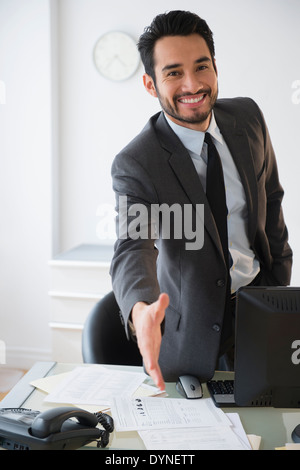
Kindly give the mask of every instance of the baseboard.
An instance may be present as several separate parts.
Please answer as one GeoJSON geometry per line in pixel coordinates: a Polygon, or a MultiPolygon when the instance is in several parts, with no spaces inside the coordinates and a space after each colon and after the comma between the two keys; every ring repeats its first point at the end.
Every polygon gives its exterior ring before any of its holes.
{"type": "Polygon", "coordinates": [[[37,362],[47,362],[52,360],[52,351],[47,349],[28,348],[20,347],[22,348],[16,347],[6,347],[6,365],[20,369],[24,369],[28,370],[37,362]]]}

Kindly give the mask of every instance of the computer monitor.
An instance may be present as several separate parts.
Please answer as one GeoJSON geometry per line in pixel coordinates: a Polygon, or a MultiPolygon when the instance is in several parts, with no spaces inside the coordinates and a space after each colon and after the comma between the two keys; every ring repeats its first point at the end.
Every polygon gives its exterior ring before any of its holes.
{"type": "Polygon", "coordinates": [[[270,406],[284,408],[300,408],[300,288],[290,287],[242,287],[237,293],[236,314],[235,374],[234,387],[234,396],[237,406],[270,406]]]}

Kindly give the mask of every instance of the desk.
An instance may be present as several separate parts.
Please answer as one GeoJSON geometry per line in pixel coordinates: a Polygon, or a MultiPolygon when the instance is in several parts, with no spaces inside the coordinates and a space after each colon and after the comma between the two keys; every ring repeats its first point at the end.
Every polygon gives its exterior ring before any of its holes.
{"type": "MultiPolygon", "coordinates": [[[[261,449],[267,450],[282,446],[291,441],[291,432],[300,422],[300,410],[290,409],[262,408],[240,408],[223,408],[223,412],[238,412],[245,430],[247,434],[255,434],[261,436],[262,440],[261,445],[261,449]]],[[[30,370],[18,383],[0,403],[0,407],[22,407],[34,409],[42,411],[52,406],[48,403],[44,403],[45,394],[31,386],[30,382],[36,379],[52,375],[71,371],[78,364],[66,364],[50,362],[37,362],[30,370]]],[[[114,432],[111,437],[110,442],[110,449],[137,450],[145,449],[144,445],[137,432],[131,432],[121,433],[114,432]]],[[[166,383],[166,391],[170,397],[176,398],[181,397],[176,390],[174,383],[166,383]]],[[[109,367],[136,371],[143,369],[140,367],[111,366],[109,367]]],[[[215,378],[230,378],[232,373],[217,372],[215,378]]],[[[205,397],[210,396],[204,383],[203,390],[205,397]]]]}

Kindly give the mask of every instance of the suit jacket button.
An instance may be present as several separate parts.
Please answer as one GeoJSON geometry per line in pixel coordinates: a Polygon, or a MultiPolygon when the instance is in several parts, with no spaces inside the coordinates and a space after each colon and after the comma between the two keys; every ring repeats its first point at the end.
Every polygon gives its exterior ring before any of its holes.
{"type": "Polygon", "coordinates": [[[224,287],[225,285],[225,280],[223,279],[218,279],[216,283],[217,287],[224,287]]]}
{"type": "Polygon", "coordinates": [[[216,323],[217,324],[214,324],[212,328],[213,328],[214,331],[219,332],[221,330],[220,325],[216,323]]]}

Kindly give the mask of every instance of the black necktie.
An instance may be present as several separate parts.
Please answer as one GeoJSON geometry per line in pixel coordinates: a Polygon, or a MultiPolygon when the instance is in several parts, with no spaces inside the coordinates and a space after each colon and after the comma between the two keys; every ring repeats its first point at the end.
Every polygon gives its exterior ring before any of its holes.
{"type": "Polygon", "coordinates": [[[206,182],[206,195],[217,227],[222,245],[224,256],[228,271],[226,290],[226,298],[223,325],[221,339],[221,351],[225,352],[232,343],[232,314],[230,302],[230,277],[229,270],[232,262],[228,247],[227,217],[228,213],[226,202],[226,197],[223,172],[221,160],[217,150],[213,142],[209,133],[205,133],[205,141],[208,147],[208,156],[206,182]]]}
{"type": "Polygon", "coordinates": [[[227,228],[227,216],[228,212],[226,204],[226,198],[223,173],[220,157],[216,148],[212,141],[210,134],[206,132],[205,137],[205,141],[208,147],[208,157],[206,183],[206,194],[219,234],[222,245],[223,251],[227,266],[229,266],[228,237],[227,228]]]}

